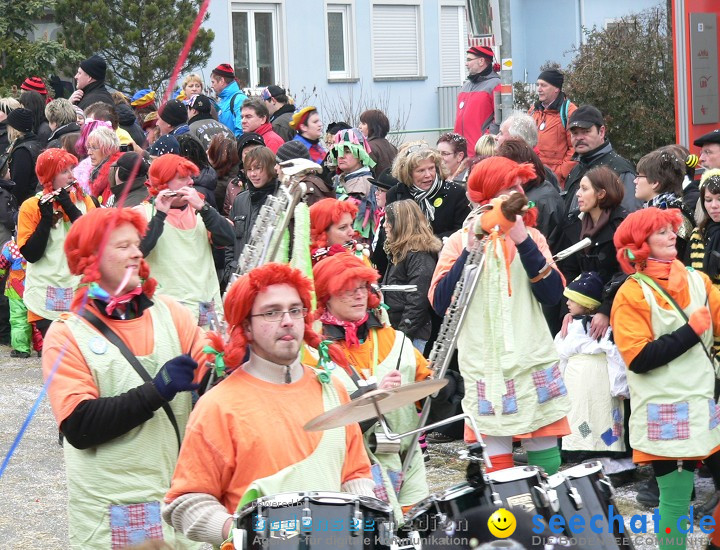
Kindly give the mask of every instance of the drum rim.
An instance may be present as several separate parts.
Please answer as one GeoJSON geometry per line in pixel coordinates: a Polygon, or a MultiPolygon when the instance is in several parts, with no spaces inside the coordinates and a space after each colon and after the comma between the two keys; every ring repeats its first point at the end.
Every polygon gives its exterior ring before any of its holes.
{"type": "Polygon", "coordinates": [[[603,468],[601,462],[597,461],[592,461],[590,462],[586,462],[579,464],[558,472],[563,474],[566,478],[575,479],[582,478],[595,473],[602,472],[603,468]],[[576,475],[576,472],[582,472],[584,475],[576,475]]]}
{"type": "Polygon", "coordinates": [[[491,482],[496,483],[506,483],[536,477],[541,477],[541,471],[539,467],[532,465],[525,466],[517,466],[512,468],[508,468],[487,473],[487,475],[491,482]],[[511,477],[510,474],[515,473],[522,473],[525,475],[516,475],[511,477]]]}
{"type": "Polygon", "coordinates": [[[248,503],[239,513],[241,517],[248,514],[246,512],[261,508],[282,508],[297,505],[307,498],[312,502],[318,504],[324,503],[334,505],[351,505],[358,501],[367,507],[387,514],[392,512],[392,507],[383,501],[373,497],[344,492],[324,491],[306,491],[302,492],[292,492],[278,493],[271,495],[262,496],[248,503]]]}

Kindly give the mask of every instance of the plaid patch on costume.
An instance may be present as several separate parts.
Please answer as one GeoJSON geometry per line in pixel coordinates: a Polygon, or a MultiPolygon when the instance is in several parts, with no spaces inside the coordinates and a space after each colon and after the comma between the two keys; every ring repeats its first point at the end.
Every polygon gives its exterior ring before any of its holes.
{"type": "Polygon", "coordinates": [[[622,437],[623,430],[623,426],[622,415],[620,411],[619,407],[617,407],[612,409],[612,422],[613,420],[612,432],[613,436],[618,438],[622,437]]]}
{"type": "Polygon", "coordinates": [[[110,505],[110,521],[112,549],[121,549],[131,545],[139,544],[147,540],[163,540],[160,506],[159,502],[124,505],[110,505]]]}
{"type": "Polygon", "coordinates": [[[653,404],[651,403],[647,405],[648,426],[648,436],[649,440],[683,440],[689,438],[689,402],[679,402],[671,404],[653,404]]]}
{"type": "Polygon", "coordinates": [[[550,400],[567,394],[567,390],[561,375],[558,364],[556,364],[551,367],[538,371],[532,373],[532,377],[536,388],[539,403],[544,403],[550,400]]]}
{"type": "Polygon", "coordinates": [[[494,415],[494,409],[491,402],[485,398],[486,396],[486,391],[485,382],[478,380],[476,384],[477,384],[478,401],[478,414],[482,416],[485,415],[494,415]]]}
{"type": "Polygon", "coordinates": [[[404,480],[404,477],[401,471],[386,470],[389,477],[394,490],[396,495],[398,496],[404,480]]]}
{"type": "Polygon", "coordinates": [[[712,430],[720,424],[720,406],[718,406],[714,399],[708,399],[709,411],[709,429],[712,430]]]}
{"type": "MultiPolygon", "coordinates": [[[[502,396],[503,414],[512,414],[517,413],[518,410],[516,392],[514,382],[515,381],[511,379],[505,381],[506,389],[507,393],[502,396]]],[[[477,381],[478,403],[478,415],[495,415],[494,408],[489,400],[486,399],[486,389],[484,381],[477,381]]]]}
{"type": "Polygon", "coordinates": [[[72,288],[47,287],[46,294],[46,309],[50,311],[70,311],[71,301],[72,303],[73,292],[72,288]]]}
{"type": "Polygon", "coordinates": [[[583,438],[587,438],[590,434],[592,431],[587,422],[584,421],[578,428],[579,431],[583,438]]]}
{"type": "Polygon", "coordinates": [[[214,317],[215,311],[215,305],[213,300],[209,302],[199,302],[199,311],[198,326],[202,327],[206,326],[210,323],[210,319],[214,317]]]}
{"type": "Polygon", "coordinates": [[[376,498],[384,502],[389,503],[389,498],[384,484],[383,477],[381,471],[381,466],[378,464],[373,464],[371,467],[371,471],[373,479],[375,483],[374,492],[376,498]]]}

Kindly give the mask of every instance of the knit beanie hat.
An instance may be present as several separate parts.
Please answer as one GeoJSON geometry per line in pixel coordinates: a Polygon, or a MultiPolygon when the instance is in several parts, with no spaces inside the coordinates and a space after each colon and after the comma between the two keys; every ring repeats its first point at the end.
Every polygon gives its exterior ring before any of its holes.
{"type": "Polygon", "coordinates": [[[117,159],[116,164],[118,168],[117,175],[118,179],[123,182],[126,182],[130,176],[137,163],[138,165],[136,179],[140,179],[147,176],[148,172],[148,164],[138,153],[132,152],[127,152],[117,159]],[[139,163],[137,162],[139,157],[142,159],[139,163]]]}
{"type": "Polygon", "coordinates": [[[155,92],[150,89],[142,89],[134,93],[132,97],[131,102],[131,106],[135,108],[140,108],[145,107],[153,103],[155,98],[155,92]]]}
{"type": "Polygon", "coordinates": [[[80,68],[91,77],[99,81],[104,81],[106,76],[106,71],[107,67],[106,62],[103,58],[98,55],[94,55],[80,63],[80,68]]]}
{"type": "Polygon", "coordinates": [[[167,154],[172,154],[179,155],[180,151],[180,146],[176,137],[171,135],[165,135],[156,140],[147,150],[148,154],[154,157],[160,157],[167,154]]]}
{"type": "Polygon", "coordinates": [[[564,74],[558,70],[554,69],[542,71],[538,77],[538,79],[546,82],[557,88],[562,89],[564,81],[564,74]]]}
{"type": "Polygon", "coordinates": [[[77,166],[78,160],[75,156],[63,149],[57,148],[49,148],[44,151],[38,156],[35,167],[36,174],[39,182],[42,186],[44,191],[48,192],[52,191],[52,184],[56,176],[69,168],[77,166]]]}
{"type": "Polygon", "coordinates": [[[21,85],[22,90],[39,92],[42,95],[47,96],[48,92],[46,87],[42,79],[38,77],[28,77],[21,85]]]}
{"type": "Polygon", "coordinates": [[[169,100],[162,106],[158,112],[159,118],[161,119],[173,127],[176,127],[186,123],[188,119],[187,108],[181,101],[175,100],[169,100]]]}
{"type": "Polygon", "coordinates": [[[292,140],[285,143],[278,148],[276,155],[278,162],[282,162],[293,159],[300,158],[311,160],[308,149],[303,144],[296,140],[292,140]]]}
{"type": "Polygon", "coordinates": [[[492,60],[494,57],[494,53],[491,47],[485,46],[471,46],[467,51],[467,53],[492,60]]]}
{"type": "Polygon", "coordinates": [[[211,71],[211,75],[212,74],[223,77],[230,78],[235,78],[234,68],[229,64],[225,63],[219,65],[211,71]]]}
{"type": "Polygon", "coordinates": [[[23,108],[19,108],[11,111],[8,115],[6,121],[7,125],[19,131],[26,133],[32,132],[33,126],[33,115],[30,110],[23,108]]]}
{"type": "Polygon", "coordinates": [[[590,272],[584,272],[574,280],[568,284],[563,293],[565,297],[588,309],[593,310],[599,307],[602,301],[603,289],[603,282],[597,272],[592,271],[590,272]]]}
{"type": "Polygon", "coordinates": [[[675,232],[682,222],[682,215],[680,210],[674,208],[668,209],[660,209],[656,207],[649,207],[630,213],[616,229],[613,240],[617,253],[617,259],[624,272],[628,274],[634,274],[637,266],[644,263],[650,257],[650,247],[647,241],[650,235],[671,223],[675,232]]]}

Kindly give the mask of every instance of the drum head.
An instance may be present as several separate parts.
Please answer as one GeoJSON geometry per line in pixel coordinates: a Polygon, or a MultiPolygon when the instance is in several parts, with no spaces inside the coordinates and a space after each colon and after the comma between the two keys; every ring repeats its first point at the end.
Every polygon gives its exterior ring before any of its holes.
{"type": "Polygon", "coordinates": [[[530,465],[521,467],[520,466],[491,472],[487,474],[491,481],[497,483],[508,483],[508,482],[540,476],[540,470],[537,466],[530,465]]]}
{"type": "Polygon", "coordinates": [[[583,463],[566,469],[561,472],[565,477],[573,479],[585,477],[594,474],[603,470],[602,465],[599,461],[593,461],[591,462],[583,463]]]}

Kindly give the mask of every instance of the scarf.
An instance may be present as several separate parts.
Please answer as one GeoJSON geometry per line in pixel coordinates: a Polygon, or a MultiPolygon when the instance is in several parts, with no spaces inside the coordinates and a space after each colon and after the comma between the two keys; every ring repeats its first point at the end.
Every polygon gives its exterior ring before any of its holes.
{"type": "Polygon", "coordinates": [[[250,199],[252,204],[263,204],[269,195],[273,195],[277,190],[278,186],[278,182],[275,180],[268,182],[260,188],[256,188],[248,178],[247,183],[247,188],[250,194],[250,199]]]}
{"type": "Polygon", "coordinates": [[[419,205],[425,216],[430,222],[434,221],[435,215],[435,208],[431,202],[442,189],[444,182],[436,175],[434,182],[427,190],[423,190],[414,185],[410,185],[409,189],[413,199],[419,205]]]}
{"type": "Polygon", "coordinates": [[[368,321],[369,313],[366,311],[364,316],[359,320],[355,322],[349,321],[345,321],[338,319],[326,308],[319,320],[324,324],[327,324],[337,326],[344,328],[345,334],[345,341],[349,347],[355,347],[360,345],[360,344],[357,334],[358,328],[368,321]]]}
{"type": "Polygon", "coordinates": [[[638,272],[642,273],[650,277],[654,280],[682,307],[686,307],[690,300],[688,274],[687,270],[683,264],[677,259],[671,260],[660,260],[650,257],[644,264],[638,267],[638,272]]]}
{"type": "Polygon", "coordinates": [[[142,293],[142,286],[137,286],[136,288],[129,292],[119,296],[112,296],[105,307],[105,311],[108,316],[111,316],[113,312],[117,309],[122,313],[124,313],[128,303],[132,301],[134,298],[142,293]]]}
{"type": "Polygon", "coordinates": [[[720,273],[720,222],[714,222],[709,220],[704,232],[704,246],[703,271],[713,280],[717,278],[720,273]]]}
{"type": "Polygon", "coordinates": [[[607,225],[610,219],[610,210],[602,210],[597,222],[598,223],[594,223],[589,213],[585,213],[582,218],[580,240],[584,239],[586,237],[594,238],[594,237],[603,227],[607,225]]]}
{"type": "Polygon", "coordinates": [[[482,71],[478,73],[470,75],[468,75],[468,80],[469,80],[474,83],[476,83],[482,78],[487,76],[491,73],[493,68],[491,64],[482,71]]]}

